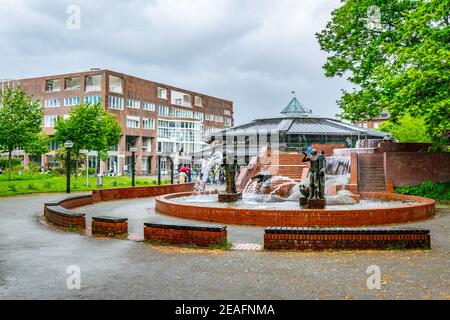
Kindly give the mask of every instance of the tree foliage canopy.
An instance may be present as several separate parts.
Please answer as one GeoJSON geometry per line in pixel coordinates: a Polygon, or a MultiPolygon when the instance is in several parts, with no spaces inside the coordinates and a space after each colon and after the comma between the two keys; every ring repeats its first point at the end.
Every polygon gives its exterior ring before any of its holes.
{"type": "Polygon", "coordinates": [[[42,120],[42,111],[38,102],[32,100],[31,96],[27,95],[20,87],[13,89],[7,86],[1,94],[0,117],[0,149],[8,152],[9,165],[8,166],[8,177],[11,178],[11,163],[12,151],[16,149],[24,149],[40,140],[40,136],[42,120]]]}
{"type": "Polygon", "coordinates": [[[448,142],[450,125],[450,0],[343,0],[343,5],[332,12],[332,18],[324,29],[316,35],[322,49],[329,54],[324,67],[327,77],[345,77],[356,86],[351,90],[344,92],[338,103],[342,110],[341,117],[353,121],[371,120],[383,110],[388,110],[395,124],[406,114],[423,119],[428,133],[436,149],[442,149],[448,142]]]}
{"type": "Polygon", "coordinates": [[[100,102],[93,104],[88,104],[82,103],[71,110],[68,118],[59,120],[55,127],[56,131],[55,138],[62,143],[68,140],[73,141],[73,149],[78,156],[81,149],[92,151],[97,151],[102,158],[106,156],[111,146],[118,143],[121,133],[121,128],[113,114],[108,113],[103,107],[100,102]]]}
{"type": "Polygon", "coordinates": [[[432,142],[427,132],[424,119],[422,118],[413,118],[410,114],[406,114],[396,123],[389,120],[385,122],[384,121],[378,129],[382,131],[391,133],[395,139],[399,140],[399,142],[406,142],[427,143],[432,142]]]}

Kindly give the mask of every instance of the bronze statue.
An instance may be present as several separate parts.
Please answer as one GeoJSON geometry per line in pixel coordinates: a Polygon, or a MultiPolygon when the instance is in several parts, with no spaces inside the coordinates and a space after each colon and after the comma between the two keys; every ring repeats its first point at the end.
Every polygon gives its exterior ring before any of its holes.
{"type": "Polygon", "coordinates": [[[317,200],[318,199],[325,199],[325,180],[326,160],[323,151],[318,155],[316,149],[312,149],[310,157],[305,151],[304,156],[303,162],[311,162],[310,175],[310,184],[309,188],[310,192],[309,199],[317,200]]]}
{"type": "Polygon", "coordinates": [[[229,194],[236,194],[237,192],[236,183],[235,181],[236,179],[237,165],[238,164],[235,163],[231,164],[222,164],[223,167],[225,172],[226,182],[226,193],[229,194]]]}

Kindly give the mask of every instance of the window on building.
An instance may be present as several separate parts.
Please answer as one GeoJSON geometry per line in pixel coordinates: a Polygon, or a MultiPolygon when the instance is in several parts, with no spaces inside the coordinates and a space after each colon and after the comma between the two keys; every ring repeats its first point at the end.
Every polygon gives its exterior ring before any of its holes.
{"type": "Polygon", "coordinates": [[[142,137],[142,148],[144,152],[148,153],[152,152],[152,138],[150,137],[142,137]]]}
{"type": "Polygon", "coordinates": [[[140,128],[140,118],[138,117],[131,116],[127,116],[126,119],[126,127],[129,128],[140,128]]]}
{"type": "Polygon", "coordinates": [[[156,105],[153,103],[147,102],[143,102],[143,109],[149,111],[155,111],[156,109],[156,105]]]}
{"type": "Polygon", "coordinates": [[[202,98],[198,96],[195,96],[195,105],[197,106],[201,106],[199,107],[203,106],[202,98]]]}
{"type": "Polygon", "coordinates": [[[109,75],[109,92],[117,93],[122,94],[123,92],[123,80],[122,78],[111,75],[109,75]]]}
{"type": "Polygon", "coordinates": [[[377,129],[379,128],[379,123],[377,122],[375,123],[374,124],[374,128],[377,129]]]}
{"type": "Polygon", "coordinates": [[[110,109],[123,110],[124,106],[124,99],[120,97],[113,96],[109,96],[109,107],[110,109]]]}
{"type": "Polygon", "coordinates": [[[191,119],[195,116],[193,116],[193,111],[191,110],[182,109],[178,108],[173,108],[172,107],[170,116],[178,118],[187,118],[191,119]]]}
{"type": "Polygon", "coordinates": [[[142,128],[144,129],[148,129],[153,130],[154,128],[154,119],[150,118],[151,119],[145,118],[143,118],[142,121],[142,128]]]}
{"type": "Polygon", "coordinates": [[[68,98],[64,98],[64,105],[67,106],[75,106],[80,104],[80,97],[70,97],[68,98]]]}
{"type": "Polygon", "coordinates": [[[61,80],[59,79],[56,79],[52,80],[46,80],[46,91],[49,92],[54,92],[61,91],[61,80]]]}
{"type": "Polygon", "coordinates": [[[158,105],[158,114],[161,116],[170,116],[170,108],[168,106],[162,105],[158,105]]]}
{"type": "Polygon", "coordinates": [[[204,114],[201,112],[194,112],[194,118],[198,120],[203,121],[204,119],[204,114]]]}
{"type": "Polygon", "coordinates": [[[102,97],[100,96],[86,96],[85,99],[85,103],[88,104],[93,104],[98,102],[101,101],[102,97]]]}
{"type": "Polygon", "coordinates": [[[227,109],[224,110],[224,115],[229,116],[231,116],[231,111],[227,109]]]}
{"type": "Polygon", "coordinates": [[[80,77],[73,77],[71,78],[66,78],[65,81],[65,89],[68,90],[78,90],[81,88],[80,85],[80,77]]]}
{"type": "Polygon", "coordinates": [[[85,81],[85,90],[86,92],[101,91],[101,84],[102,76],[100,75],[93,75],[91,76],[86,76],[85,81]]]}
{"type": "Polygon", "coordinates": [[[205,120],[210,121],[214,121],[214,115],[209,114],[205,114],[205,120]]]}
{"type": "Polygon", "coordinates": [[[216,115],[214,118],[215,121],[218,122],[223,122],[224,121],[222,116],[216,115]]]}
{"type": "Polygon", "coordinates": [[[157,97],[161,99],[167,99],[167,89],[159,87],[157,89],[157,97]]]}
{"type": "Polygon", "coordinates": [[[45,107],[47,108],[60,107],[61,104],[60,99],[48,99],[46,100],[45,101],[45,107]]]}
{"type": "Polygon", "coordinates": [[[227,126],[232,126],[232,119],[227,117],[224,117],[224,125],[227,126]]]}
{"type": "Polygon", "coordinates": [[[57,140],[53,139],[52,138],[49,142],[49,149],[52,151],[54,151],[60,148],[61,146],[61,145],[57,140]]]}
{"type": "Polygon", "coordinates": [[[46,115],[44,119],[44,126],[47,128],[54,128],[58,119],[58,116],[56,115],[46,115]]]}
{"type": "Polygon", "coordinates": [[[127,99],[127,107],[136,109],[140,109],[141,103],[140,101],[132,99],[127,99]]]}
{"type": "Polygon", "coordinates": [[[192,105],[191,99],[191,95],[181,92],[173,90],[171,92],[171,102],[172,104],[186,107],[191,107],[192,105]]]}

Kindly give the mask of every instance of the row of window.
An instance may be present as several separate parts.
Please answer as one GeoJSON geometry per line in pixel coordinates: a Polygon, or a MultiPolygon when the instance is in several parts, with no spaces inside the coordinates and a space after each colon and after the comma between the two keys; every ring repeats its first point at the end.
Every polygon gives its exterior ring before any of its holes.
{"type": "MultiPolygon", "coordinates": [[[[46,115],[44,118],[44,127],[49,128],[54,128],[58,120],[62,116],[55,115],[46,115]]],[[[69,117],[68,113],[67,115],[63,115],[62,117],[63,119],[67,119],[69,117]]]]}
{"type": "Polygon", "coordinates": [[[129,128],[135,128],[139,129],[142,124],[142,128],[145,129],[154,130],[155,123],[153,118],[142,118],[142,122],[140,117],[128,116],[126,118],[126,127],[129,128]]]}
{"type": "MultiPolygon", "coordinates": [[[[43,105],[47,108],[61,107],[61,99],[57,98],[53,99],[46,99],[43,105]]],[[[64,106],[74,106],[79,105],[81,101],[81,97],[67,97],[69,98],[64,98],[64,106]]],[[[101,101],[101,96],[86,96],[84,99],[85,103],[96,103],[100,101],[101,101]]]]}
{"type": "MultiPolygon", "coordinates": [[[[93,75],[89,76],[85,76],[85,91],[88,92],[101,91],[102,75],[93,75]]],[[[122,94],[123,92],[123,79],[115,76],[109,75],[109,92],[119,93],[122,94]]],[[[45,92],[58,92],[62,90],[63,86],[63,81],[60,79],[51,79],[45,81],[45,92]]],[[[64,79],[64,90],[77,90],[81,89],[81,77],[70,77],[64,79]]]]}

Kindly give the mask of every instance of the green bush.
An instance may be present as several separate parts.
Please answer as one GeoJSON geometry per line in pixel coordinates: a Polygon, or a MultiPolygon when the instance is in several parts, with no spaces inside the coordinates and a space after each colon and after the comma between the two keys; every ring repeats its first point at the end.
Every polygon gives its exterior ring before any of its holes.
{"type": "Polygon", "coordinates": [[[12,192],[17,192],[17,188],[14,184],[10,184],[9,186],[8,184],[8,190],[12,192]]]}
{"type": "MultiPolygon", "coordinates": [[[[89,176],[93,176],[96,173],[96,169],[94,168],[89,168],[89,176]]],[[[86,169],[81,169],[81,176],[85,177],[86,175],[86,169]]]]}
{"type": "Polygon", "coordinates": [[[438,200],[450,200],[450,182],[439,182],[437,183],[433,182],[427,181],[417,186],[411,186],[399,187],[395,189],[395,192],[401,194],[420,196],[438,200]]]}
{"type": "Polygon", "coordinates": [[[51,174],[55,175],[53,176],[57,176],[64,175],[66,173],[65,169],[62,167],[58,167],[60,168],[54,168],[51,170],[51,174]]]}
{"type": "MultiPolygon", "coordinates": [[[[8,167],[8,158],[0,158],[0,168],[1,166],[4,170],[5,172],[8,167]]],[[[20,158],[12,158],[11,161],[12,167],[21,165],[21,163],[22,163],[20,158]]]]}

